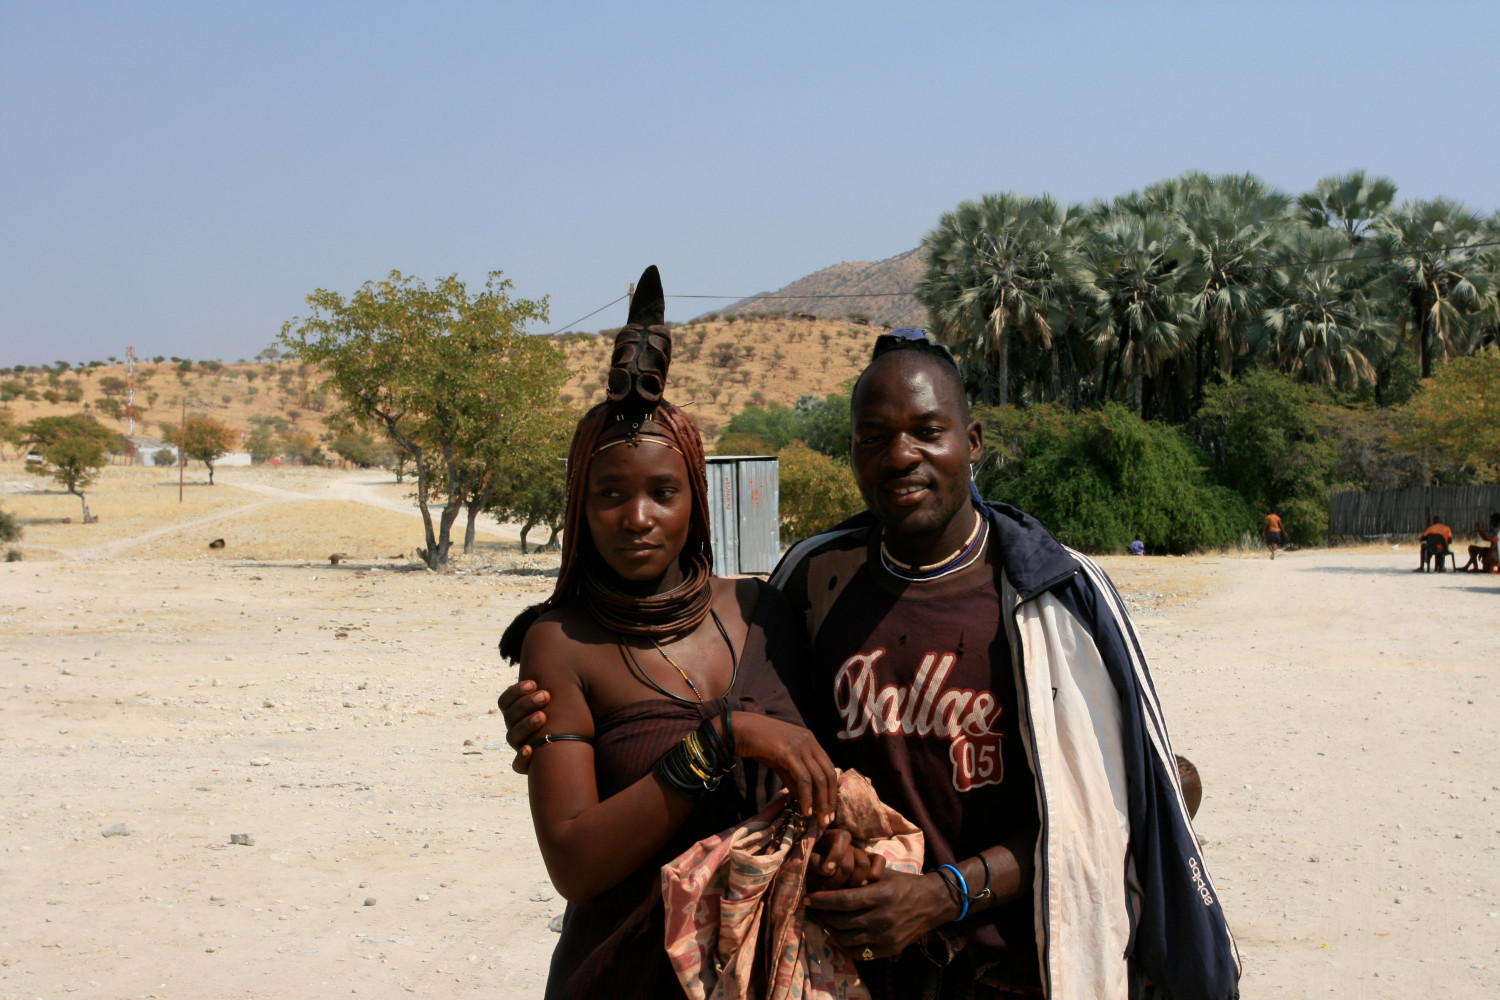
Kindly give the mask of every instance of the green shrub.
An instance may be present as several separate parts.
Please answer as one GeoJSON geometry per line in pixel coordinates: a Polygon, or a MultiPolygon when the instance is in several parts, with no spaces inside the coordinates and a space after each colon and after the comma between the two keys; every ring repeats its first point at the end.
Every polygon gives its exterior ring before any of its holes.
{"type": "Polygon", "coordinates": [[[732,431],[723,435],[714,447],[713,454],[717,456],[767,455],[775,453],[776,449],[767,441],[758,435],[732,431]]]}
{"type": "Polygon", "coordinates": [[[14,514],[0,508],[0,542],[13,542],[21,540],[23,530],[14,514]]]}
{"type": "Polygon", "coordinates": [[[1065,543],[1088,552],[1124,552],[1137,536],[1152,550],[1179,553],[1230,546],[1256,527],[1251,511],[1235,493],[1211,481],[1207,458],[1177,428],[1142,420],[1125,407],[1113,403],[1103,410],[1073,415],[1058,407],[1040,407],[1022,413],[1007,407],[981,411],[997,462],[978,477],[982,495],[1012,504],[1035,517],[1065,543]]]}
{"type": "Polygon", "coordinates": [[[779,514],[784,544],[815,535],[866,508],[849,468],[799,442],[794,442],[779,453],[779,514]]]}
{"type": "Polygon", "coordinates": [[[1209,386],[1193,425],[1195,435],[1214,460],[1219,480],[1240,494],[1256,513],[1279,512],[1290,541],[1300,544],[1320,544],[1326,535],[1328,508],[1333,481],[1339,465],[1339,447],[1321,432],[1315,404],[1326,395],[1287,376],[1266,370],[1255,370],[1230,383],[1209,386]]]}
{"type": "Polygon", "coordinates": [[[803,442],[814,450],[842,462],[847,462],[849,446],[850,404],[847,395],[832,394],[827,396],[803,395],[793,408],[775,401],[763,406],[749,406],[734,415],[726,426],[726,434],[751,435],[764,441],[774,450],[780,450],[795,441],[803,442]]]}

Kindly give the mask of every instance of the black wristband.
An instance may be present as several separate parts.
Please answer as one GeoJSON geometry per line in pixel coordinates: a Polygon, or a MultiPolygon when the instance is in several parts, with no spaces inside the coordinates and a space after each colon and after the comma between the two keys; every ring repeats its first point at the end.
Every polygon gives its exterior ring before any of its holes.
{"type": "Polygon", "coordinates": [[[723,740],[731,757],[737,756],[734,736],[732,719],[733,709],[726,694],[724,702],[723,722],[724,726],[723,740]]]}
{"type": "Polygon", "coordinates": [[[970,897],[971,900],[976,901],[985,899],[993,894],[990,885],[992,876],[990,867],[983,853],[981,851],[977,856],[983,867],[985,874],[984,884],[980,892],[970,897]]]}
{"type": "Polygon", "coordinates": [[[940,867],[934,870],[944,882],[952,894],[955,904],[962,909],[966,906],[966,897],[954,877],[949,874],[945,869],[940,867]]]}
{"type": "MultiPolygon", "coordinates": [[[[705,719],[698,729],[699,745],[708,757],[708,762],[715,773],[726,774],[733,770],[736,759],[730,744],[716,730],[711,719],[705,719]]],[[[727,733],[732,740],[732,731],[730,727],[727,705],[724,715],[727,733]]]]}
{"type": "Polygon", "coordinates": [[[712,789],[693,772],[685,741],[679,743],[662,756],[656,768],[657,775],[669,788],[688,798],[697,799],[712,789]]]}

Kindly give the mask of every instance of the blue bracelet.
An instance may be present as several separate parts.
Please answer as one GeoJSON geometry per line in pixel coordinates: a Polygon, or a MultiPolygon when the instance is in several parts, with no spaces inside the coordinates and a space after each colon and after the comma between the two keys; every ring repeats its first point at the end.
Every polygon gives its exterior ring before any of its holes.
{"type": "Polygon", "coordinates": [[[954,918],[954,922],[960,922],[967,916],[970,906],[970,900],[966,881],[962,873],[956,866],[948,864],[938,866],[938,871],[951,871],[957,880],[959,893],[961,898],[962,907],[958,916],[954,918]]]}

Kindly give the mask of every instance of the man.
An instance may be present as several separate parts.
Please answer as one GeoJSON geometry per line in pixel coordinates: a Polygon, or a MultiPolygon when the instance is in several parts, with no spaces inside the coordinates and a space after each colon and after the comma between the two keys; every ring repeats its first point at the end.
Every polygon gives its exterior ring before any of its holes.
{"type": "Polygon", "coordinates": [[[1488,531],[1482,520],[1476,521],[1475,526],[1476,533],[1486,544],[1469,546],[1468,550],[1469,560],[1462,569],[1467,571],[1494,572],[1500,567],[1500,512],[1491,512],[1488,531]]]}
{"type": "Polygon", "coordinates": [[[1282,543],[1284,539],[1282,521],[1277,513],[1272,512],[1265,515],[1265,542],[1270,552],[1270,558],[1274,560],[1277,549],[1282,543]]]}
{"type": "Polygon", "coordinates": [[[1438,573],[1445,572],[1444,562],[1452,540],[1452,529],[1442,523],[1438,515],[1433,515],[1429,526],[1419,538],[1421,552],[1418,572],[1426,570],[1435,557],[1436,564],[1435,569],[1438,573]]]}
{"type": "MultiPolygon", "coordinates": [[[[1126,998],[1156,989],[1166,996],[1236,997],[1239,963],[1217,896],[1197,848],[1150,676],[1119,597],[1100,570],[1014,507],[976,502],[969,466],[983,454],[982,426],[972,420],[952,356],[917,330],[883,335],[852,396],[851,468],[870,510],[791,549],[771,578],[805,620],[811,653],[804,717],[837,763],[866,773],[882,799],[924,829],[929,869],[922,875],[889,873],[870,885],[813,893],[808,912],[854,955],[876,998],[928,996],[1126,998]]],[[[511,688],[503,697],[513,746],[525,741],[543,698],[511,688]]]]}

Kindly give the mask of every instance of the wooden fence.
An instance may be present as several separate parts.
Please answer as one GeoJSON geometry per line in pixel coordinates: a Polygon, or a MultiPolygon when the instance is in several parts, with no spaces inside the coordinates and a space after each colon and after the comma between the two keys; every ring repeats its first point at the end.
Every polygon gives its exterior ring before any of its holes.
{"type": "Polygon", "coordinates": [[[1471,535],[1476,520],[1488,524],[1490,513],[1500,511],[1500,485],[1478,485],[1474,486],[1423,487],[1367,492],[1342,492],[1334,494],[1329,512],[1329,535],[1350,537],[1415,536],[1420,534],[1435,515],[1462,537],[1471,535]]]}

